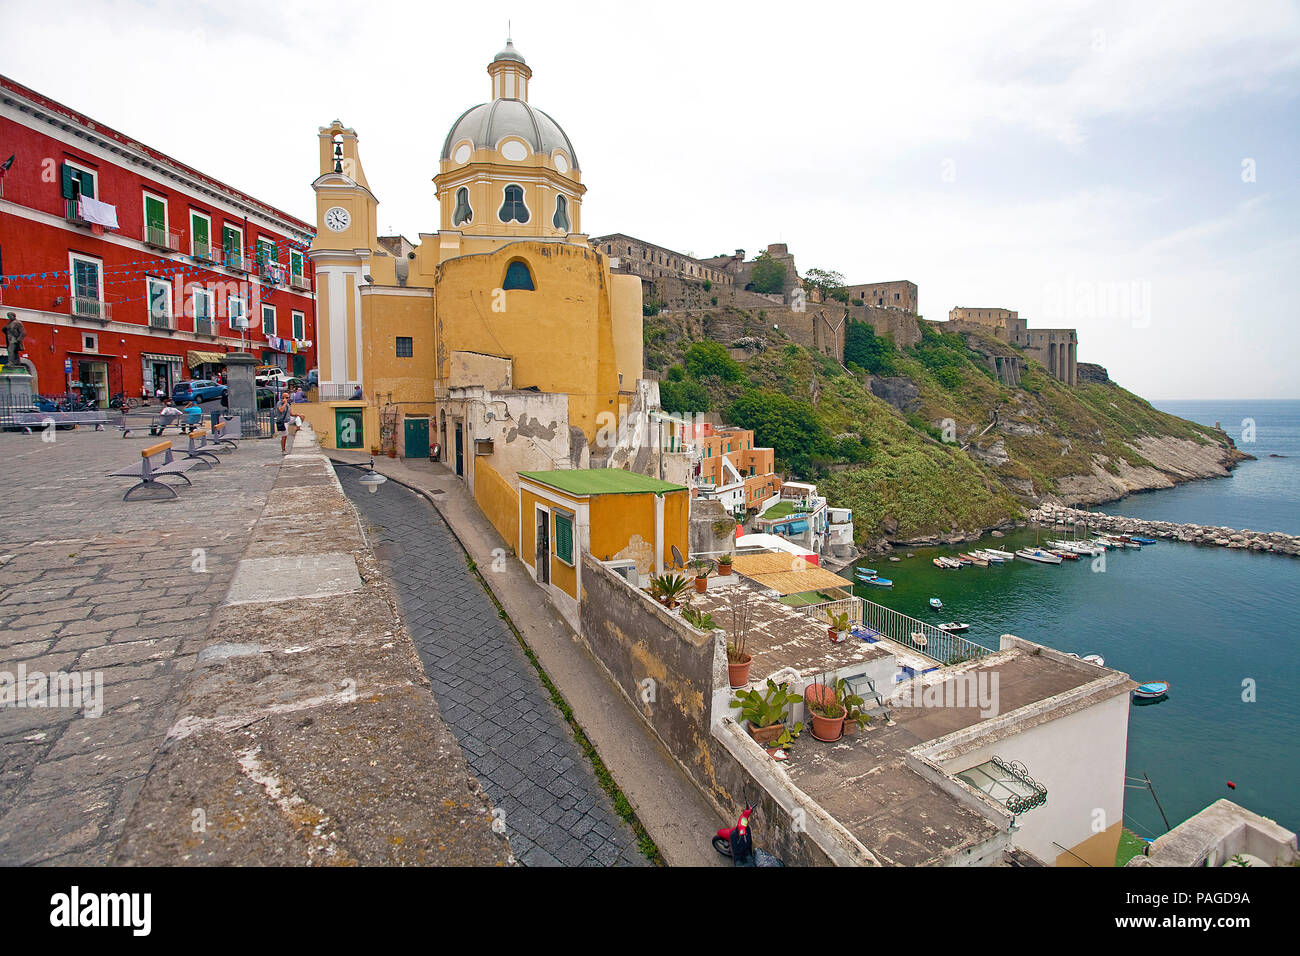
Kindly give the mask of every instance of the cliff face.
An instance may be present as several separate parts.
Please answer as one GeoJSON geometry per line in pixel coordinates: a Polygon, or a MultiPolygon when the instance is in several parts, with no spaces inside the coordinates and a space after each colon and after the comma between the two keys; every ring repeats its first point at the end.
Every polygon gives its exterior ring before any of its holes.
{"type": "MultiPolygon", "coordinates": [[[[1093,504],[1198,478],[1221,477],[1246,458],[1223,432],[1168,415],[1113,382],[1100,366],[1088,366],[1073,389],[1059,384],[1036,362],[1027,361],[1016,387],[1003,384],[990,373],[986,356],[1012,348],[976,334],[943,335],[942,324],[929,328],[919,345],[897,350],[887,340],[872,356],[876,374],[853,365],[847,370],[833,359],[786,340],[778,330],[746,328],[766,343],[760,350],[734,350],[745,376],[744,382],[700,380],[710,399],[709,410],[720,411],[745,390],[762,389],[794,398],[808,405],[829,436],[856,436],[862,444],[833,446],[799,477],[816,479],[835,505],[852,508],[859,545],[965,539],[986,529],[1004,526],[1040,503],[1093,504]]],[[[693,340],[706,337],[707,319],[688,324],[668,316],[646,322],[647,343],[656,349],[659,369],[671,367],[693,340]]],[[[759,431],[757,442],[776,445],[778,470],[784,465],[780,434],[767,438],[759,431]]]]}

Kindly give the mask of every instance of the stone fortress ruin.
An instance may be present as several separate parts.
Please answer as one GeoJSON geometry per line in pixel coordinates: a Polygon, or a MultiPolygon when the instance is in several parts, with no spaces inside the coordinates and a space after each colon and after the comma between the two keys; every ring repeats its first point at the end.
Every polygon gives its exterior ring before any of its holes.
{"type": "MultiPolygon", "coordinates": [[[[817,290],[805,290],[786,243],[769,244],[765,255],[786,267],[781,289],[764,293],[750,289],[756,259],[747,259],[744,248],[729,254],[701,258],[619,233],[591,239],[592,246],[609,256],[611,272],[641,277],[649,315],[659,311],[705,318],[703,334],[729,347],[751,336],[755,313],[762,321],[762,331],[782,331],[791,341],[843,361],[847,323],[864,322],[878,335],[889,336],[897,347],[914,346],[921,338],[918,286],[909,280],[845,284],[848,302],[824,301],[817,290]]],[[[1028,357],[1040,362],[1054,379],[1071,388],[1079,383],[1076,329],[1031,329],[1018,312],[1003,308],[958,306],[950,310],[947,322],[930,322],[942,331],[973,332],[990,335],[1011,348],[977,347],[1000,383],[1018,386],[1028,357]]]]}

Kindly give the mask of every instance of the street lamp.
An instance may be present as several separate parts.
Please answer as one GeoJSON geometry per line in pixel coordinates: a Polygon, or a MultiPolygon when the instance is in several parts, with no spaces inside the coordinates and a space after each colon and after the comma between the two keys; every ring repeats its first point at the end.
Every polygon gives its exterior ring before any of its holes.
{"type": "Polygon", "coordinates": [[[375,494],[380,486],[388,480],[385,476],[374,471],[374,459],[371,458],[369,464],[369,471],[360,479],[360,483],[365,486],[370,494],[375,494]]]}

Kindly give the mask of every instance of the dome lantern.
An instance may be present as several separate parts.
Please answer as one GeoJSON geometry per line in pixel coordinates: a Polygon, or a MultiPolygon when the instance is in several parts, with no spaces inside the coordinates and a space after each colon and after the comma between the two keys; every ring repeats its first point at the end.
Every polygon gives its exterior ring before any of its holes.
{"type": "Polygon", "coordinates": [[[494,58],[487,69],[492,79],[492,99],[518,99],[526,102],[528,98],[528,82],[532,74],[523,57],[513,46],[512,40],[508,37],[505,47],[494,58]]]}

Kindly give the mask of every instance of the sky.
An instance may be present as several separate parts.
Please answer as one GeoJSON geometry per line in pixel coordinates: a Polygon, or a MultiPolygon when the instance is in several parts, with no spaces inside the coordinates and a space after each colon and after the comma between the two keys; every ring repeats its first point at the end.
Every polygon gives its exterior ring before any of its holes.
{"type": "Polygon", "coordinates": [[[943,320],[954,305],[1017,309],[1033,328],[1077,327],[1080,360],[1105,365],[1114,380],[1149,399],[1300,398],[1300,4],[1281,2],[1127,2],[835,4],[704,3],[463,5],[369,2],[30,2],[0,1],[0,72],[274,206],[313,222],[318,129],[336,118],[356,129],[383,230],[413,239],[438,227],[433,178],[446,131],[464,110],[491,97],[486,66],[510,32],[533,71],[529,102],[557,119],[572,140],[586,186],[582,227],[592,237],[619,231],[700,257],[786,242],[800,269],[839,270],[850,283],[908,279],[918,284],[922,315],[943,320]]]}

